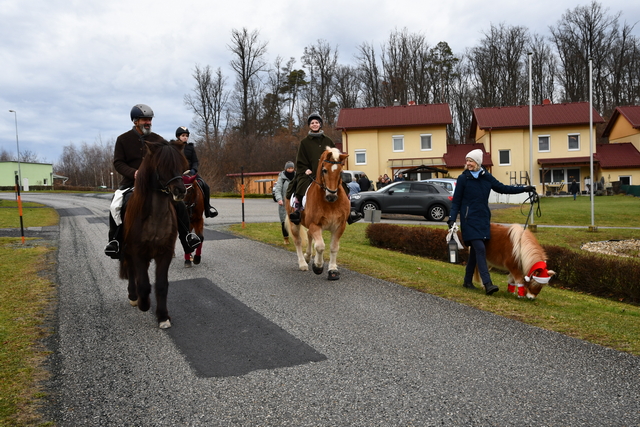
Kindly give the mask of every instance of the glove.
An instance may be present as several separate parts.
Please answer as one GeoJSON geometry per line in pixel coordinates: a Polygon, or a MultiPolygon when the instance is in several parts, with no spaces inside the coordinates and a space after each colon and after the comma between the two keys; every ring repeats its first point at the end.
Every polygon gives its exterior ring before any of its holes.
{"type": "Polygon", "coordinates": [[[536,192],[536,187],[534,186],[527,186],[523,189],[525,189],[525,192],[534,193],[536,192]]]}
{"type": "Polygon", "coordinates": [[[447,224],[450,230],[454,225],[455,223],[455,221],[451,219],[447,221],[447,224]]]}

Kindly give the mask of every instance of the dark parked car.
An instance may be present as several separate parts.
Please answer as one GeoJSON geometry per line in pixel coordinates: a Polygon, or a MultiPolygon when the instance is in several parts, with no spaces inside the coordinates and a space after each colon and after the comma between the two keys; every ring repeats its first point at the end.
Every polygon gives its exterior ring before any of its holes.
{"type": "Polygon", "coordinates": [[[367,210],[380,210],[386,214],[407,214],[424,216],[428,221],[441,221],[447,217],[451,208],[452,196],[447,190],[438,185],[422,182],[403,181],[390,184],[376,191],[359,192],[351,198],[351,208],[363,213],[367,210]]]}

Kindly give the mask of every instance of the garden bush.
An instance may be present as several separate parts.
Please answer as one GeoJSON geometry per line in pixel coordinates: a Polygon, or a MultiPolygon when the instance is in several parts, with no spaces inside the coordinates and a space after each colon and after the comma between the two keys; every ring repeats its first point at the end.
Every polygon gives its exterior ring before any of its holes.
{"type": "MultiPolygon", "coordinates": [[[[590,253],[584,253],[554,245],[542,245],[548,256],[547,263],[550,269],[556,272],[557,276],[550,282],[552,286],[569,288],[575,291],[637,303],[640,302],[640,261],[632,258],[626,258],[590,253]]],[[[448,262],[448,249],[446,240],[447,230],[421,227],[410,227],[388,224],[372,224],[367,227],[365,234],[372,246],[388,249],[441,261],[448,262]]],[[[460,251],[460,261],[466,263],[469,252],[465,249],[460,251]]]]}

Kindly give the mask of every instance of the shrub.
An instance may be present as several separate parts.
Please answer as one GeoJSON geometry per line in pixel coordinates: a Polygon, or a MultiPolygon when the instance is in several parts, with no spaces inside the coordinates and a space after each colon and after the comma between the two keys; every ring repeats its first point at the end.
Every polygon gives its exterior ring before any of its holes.
{"type": "MultiPolygon", "coordinates": [[[[601,296],[636,302],[640,302],[640,284],[637,279],[640,275],[640,262],[634,259],[589,253],[584,253],[553,245],[542,245],[547,254],[549,268],[556,272],[557,281],[574,290],[601,296]]],[[[365,234],[372,246],[379,247],[447,262],[448,258],[448,249],[446,240],[447,230],[419,227],[410,227],[388,224],[372,224],[367,227],[365,234]]],[[[468,249],[460,250],[460,260],[465,263],[468,258],[468,249]]]]}

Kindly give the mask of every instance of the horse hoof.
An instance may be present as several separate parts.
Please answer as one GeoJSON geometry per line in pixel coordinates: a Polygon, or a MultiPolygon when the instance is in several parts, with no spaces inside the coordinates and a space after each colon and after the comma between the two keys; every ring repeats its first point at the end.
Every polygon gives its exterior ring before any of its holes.
{"type": "Polygon", "coordinates": [[[201,260],[201,256],[199,255],[195,255],[193,258],[193,263],[197,265],[200,264],[201,260]]]}
{"type": "Polygon", "coordinates": [[[339,271],[335,270],[330,270],[328,273],[328,280],[339,280],[340,276],[340,275],[339,271]]]}
{"type": "Polygon", "coordinates": [[[138,301],[136,300],[129,300],[129,304],[133,307],[137,307],[138,303],[138,301]]]}
{"type": "Polygon", "coordinates": [[[163,329],[167,329],[171,327],[171,323],[169,319],[165,321],[159,323],[159,328],[163,329]]]}
{"type": "Polygon", "coordinates": [[[192,266],[192,262],[189,260],[185,260],[184,264],[184,268],[191,268],[192,266]]]}
{"type": "Polygon", "coordinates": [[[322,273],[324,269],[324,264],[320,267],[318,267],[314,264],[312,264],[312,269],[314,273],[318,275],[322,274],[322,273]]]}
{"type": "Polygon", "coordinates": [[[144,312],[148,311],[150,308],[150,302],[149,298],[147,298],[144,300],[140,298],[139,298],[137,302],[137,305],[140,310],[144,312]]]}

